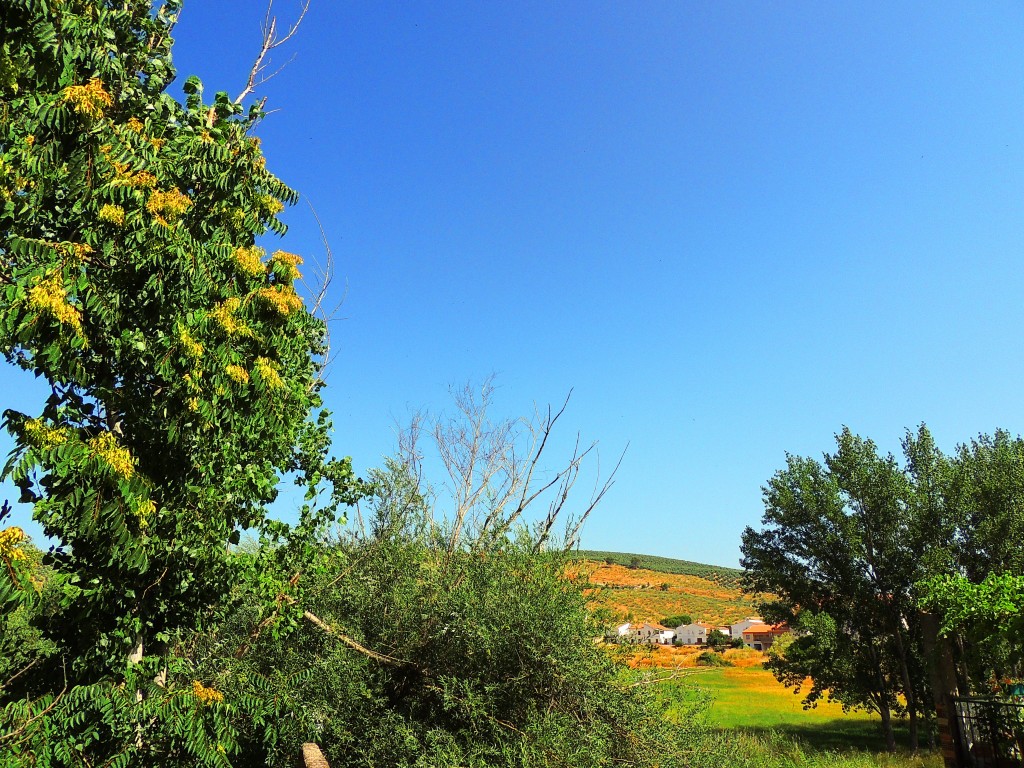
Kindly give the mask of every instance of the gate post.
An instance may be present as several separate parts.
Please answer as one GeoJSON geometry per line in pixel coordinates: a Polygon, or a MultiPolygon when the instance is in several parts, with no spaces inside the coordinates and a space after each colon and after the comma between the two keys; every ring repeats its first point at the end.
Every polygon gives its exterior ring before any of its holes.
{"type": "Polygon", "coordinates": [[[939,621],[934,615],[922,611],[920,615],[924,650],[928,665],[938,728],[939,745],[945,768],[967,768],[959,715],[954,704],[954,699],[958,694],[958,686],[952,654],[948,641],[939,636],[939,621]]]}

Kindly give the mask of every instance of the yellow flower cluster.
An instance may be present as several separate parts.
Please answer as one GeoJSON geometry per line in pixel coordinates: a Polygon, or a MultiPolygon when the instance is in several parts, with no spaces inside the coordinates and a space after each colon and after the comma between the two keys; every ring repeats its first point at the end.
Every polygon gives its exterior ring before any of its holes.
{"type": "Polygon", "coordinates": [[[77,334],[81,334],[82,328],[80,311],[68,302],[67,295],[59,275],[54,274],[41,280],[28,291],[28,300],[30,305],[41,313],[49,315],[62,324],[71,326],[77,334]]]}
{"type": "Polygon", "coordinates": [[[0,531],[0,557],[8,562],[15,560],[25,559],[26,555],[20,548],[21,543],[25,540],[26,536],[21,528],[14,526],[0,531]]]}
{"type": "Polygon", "coordinates": [[[156,186],[157,182],[157,177],[153,174],[147,171],[140,171],[126,176],[126,181],[132,186],[139,188],[152,188],[156,186]]]}
{"type": "Polygon", "coordinates": [[[245,273],[255,277],[265,274],[265,266],[262,261],[265,251],[257,246],[252,246],[248,247],[240,247],[235,250],[233,256],[240,269],[245,273]]]}
{"type": "Polygon", "coordinates": [[[270,261],[271,265],[281,265],[285,267],[285,271],[289,279],[294,281],[300,278],[300,272],[297,266],[303,263],[303,259],[299,255],[280,250],[278,250],[273,253],[270,261]]]}
{"type": "Polygon", "coordinates": [[[156,152],[163,148],[167,143],[166,139],[160,138],[149,138],[148,140],[151,145],[156,152]]]}
{"type": "Polygon", "coordinates": [[[136,117],[132,117],[127,121],[126,125],[129,129],[138,134],[142,133],[144,127],[143,122],[136,117]]]}
{"type": "Polygon", "coordinates": [[[232,364],[225,367],[227,375],[237,383],[248,384],[250,379],[248,371],[242,366],[232,364]]]}
{"type": "Polygon", "coordinates": [[[215,141],[212,135],[208,130],[203,130],[200,134],[200,140],[205,144],[211,144],[215,141]]]}
{"type": "Polygon", "coordinates": [[[143,532],[148,531],[149,519],[156,511],[156,504],[151,498],[140,502],[136,500],[134,503],[134,513],[139,524],[140,530],[143,532]]]}
{"type": "Polygon", "coordinates": [[[284,210],[284,206],[282,202],[271,195],[265,195],[260,198],[261,206],[268,215],[276,215],[284,210]]]}
{"type": "Polygon", "coordinates": [[[120,475],[126,479],[130,479],[135,473],[135,461],[128,449],[120,446],[112,433],[108,432],[103,432],[88,441],[89,448],[111,468],[115,473],[120,475]]]}
{"type": "Polygon", "coordinates": [[[302,300],[290,286],[280,285],[262,288],[258,291],[257,295],[279,314],[286,316],[302,307],[302,300]]]}
{"type": "Polygon", "coordinates": [[[52,243],[55,249],[61,255],[77,262],[81,262],[88,255],[95,251],[90,245],[84,243],[64,242],[52,243]]]}
{"type": "Polygon", "coordinates": [[[48,448],[63,444],[68,438],[68,430],[65,428],[57,428],[47,427],[40,419],[31,419],[25,422],[24,431],[27,441],[34,446],[48,448]]]}
{"type": "Polygon", "coordinates": [[[224,701],[224,697],[222,693],[212,688],[204,686],[200,681],[193,681],[192,688],[193,695],[204,705],[208,706],[214,703],[220,703],[224,701]]]}
{"type": "Polygon", "coordinates": [[[277,370],[278,366],[267,358],[259,357],[255,362],[253,367],[255,372],[266,386],[270,389],[279,389],[283,387],[284,383],[277,370]]]}
{"type": "Polygon", "coordinates": [[[125,222],[125,211],[121,206],[110,204],[104,204],[100,209],[98,216],[101,221],[113,224],[119,227],[124,226],[125,222]]]}
{"type": "Polygon", "coordinates": [[[204,348],[202,344],[194,339],[187,328],[179,326],[177,335],[180,343],[185,352],[191,357],[197,359],[202,357],[204,353],[204,348]]]}
{"type": "Polygon", "coordinates": [[[237,297],[230,297],[215,308],[211,314],[212,319],[223,328],[227,335],[249,335],[253,332],[246,324],[235,316],[241,306],[241,300],[237,297]]]}
{"type": "Polygon", "coordinates": [[[30,134],[25,137],[24,141],[26,145],[30,147],[34,145],[36,140],[35,136],[30,134]]]}
{"type": "Polygon", "coordinates": [[[151,194],[146,206],[147,210],[153,215],[155,221],[164,226],[169,226],[169,222],[175,220],[191,207],[192,203],[191,199],[176,188],[166,191],[154,190],[151,194]]]}
{"type": "Polygon", "coordinates": [[[99,78],[92,78],[87,85],[66,87],[62,93],[62,100],[71,105],[73,109],[80,114],[95,119],[103,118],[104,109],[113,105],[113,98],[105,89],[102,82],[99,78]]]}
{"type": "Polygon", "coordinates": [[[100,147],[100,151],[105,157],[114,170],[116,178],[113,184],[119,186],[130,186],[141,189],[154,188],[157,183],[157,176],[147,171],[133,171],[129,164],[118,161],[110,156],[113,151],[112,145],[106,144],[100,147]]]}

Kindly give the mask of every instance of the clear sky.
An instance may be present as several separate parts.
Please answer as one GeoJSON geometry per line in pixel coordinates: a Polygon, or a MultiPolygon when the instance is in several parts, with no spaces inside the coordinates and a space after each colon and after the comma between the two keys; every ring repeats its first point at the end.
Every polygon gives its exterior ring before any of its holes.
{"type": "MultiPolygon", "coordinates": [[[[316,205],[337,259],[336,299],[345,298],[332,332],[338,354],[325,396],[336,415],[336,448],[364,472],[393,450],[394,422],[412,407],[440,408],[448,386],[496,373],[503,414],[514,415],[573,393],[560,451],[577,431],[600,442],[604,465],[630,444],[617,483],[584,532],[583,546],[737,565],[740,531],[761,519],[761,487],[790,453],[821,456],[843,424],[895,451],[904,430],[926,421],[944,449],[997,427],[1024,432],[1022,332],[1024,281],[1024,6],[1018,2],[954,3],[359,2],[314,0],[305,24],[274,64],[295,60],[261,91],[275,111],[259,130],[271,168],[316,205]]],[[[194,72],[213,91],[240,92],[259,41],[260,5],[249,0],[190,0],[176,29],[179,82],[194,72]]],[[[287,249],[315,256],[322,249],[308,208],[291,210],[287,249]]],[[[30,380],[4,371],[4,407],[31,408],[30,380]]],[[[293,16],[296,0],[276,1],[282,21],[293,16]]]]}

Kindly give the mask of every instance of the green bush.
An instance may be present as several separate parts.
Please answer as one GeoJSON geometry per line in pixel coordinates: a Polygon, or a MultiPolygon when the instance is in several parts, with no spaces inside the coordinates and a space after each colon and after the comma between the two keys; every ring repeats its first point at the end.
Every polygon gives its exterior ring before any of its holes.
{"type": "Polygon", "coordinates": [[[658,755],[662,765],[674,765],[672,754],[683,749],[660,710],[651,704],[645,687],[633,687],[631,674],[592,639],[601,634],[588,612],[578,586],[565,579],[563,555],[534,552],[528,540],[506,540],[486,551],[459,551],[450,557],[428,537],[399,535],[368,541],[345,538],[324,549],[325,564],[306,586],[305,607],[335,634],[307,620],[288,635],[269,626],[254,639],[253,630],[263,622],[257,601],[241,597],[233,623],[215,637],[195,636],[190,654],[203,660],[199,673],[234,703],[242,752],[238,764],[288,766],[304,740],[318,742],[333,765],[595,766],[619,763],[650,765],[658,755]]]}
{"type": "Polygon", "coordinates": [[[697,658],[696,663],[701,666],[716,667],[729,667],[733,666],[732,662],[726,659],[723,655],[712,650],[703,651],[697,658]]]}

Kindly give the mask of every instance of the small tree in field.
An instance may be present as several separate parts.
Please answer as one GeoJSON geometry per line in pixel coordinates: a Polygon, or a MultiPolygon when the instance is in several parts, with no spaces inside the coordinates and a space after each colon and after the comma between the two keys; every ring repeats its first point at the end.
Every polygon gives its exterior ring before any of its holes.
{"type": "MultiPolygon", "coordinates": [[[[222,92],[207,102],[197,78],[188,78],[184,105],[165,93],[172,80],[171,33],[182,2],[4,0],[0,54],[0,344],[7,361],[44,380],[51,392],[33,413],[4,412],[4,423],[17,445],[3,473],[15,483],[47,535],[60,543],[48,559],[62,588],[42,630],[57,648],[49,663],[36,665],[0,694],[9,703],[0,720],[0,752],[55,765],[222,763],[233,742],[218,692],[191,678],[172,653],[179,635],[212,623],[240,565],[228,550],[243,528],[285,533],[265,517],[283,472],[294,472],[313,489],[321,480],[335,483],[326,512],[350,496],[350,465],[327,460],[327,423],[318,394],[326,329],[295,290],[302,258],[282,250],[266,254],[256,238],[286,231],[277,216],[297,195],[266,169],[259,141],[249,134],[263,115],[261,103],[248,110],[222,92]]],[[[18,561],[8,553],[0,573],[0,599],[9,605],[30,595],[19,580],[18,561]]]]}

